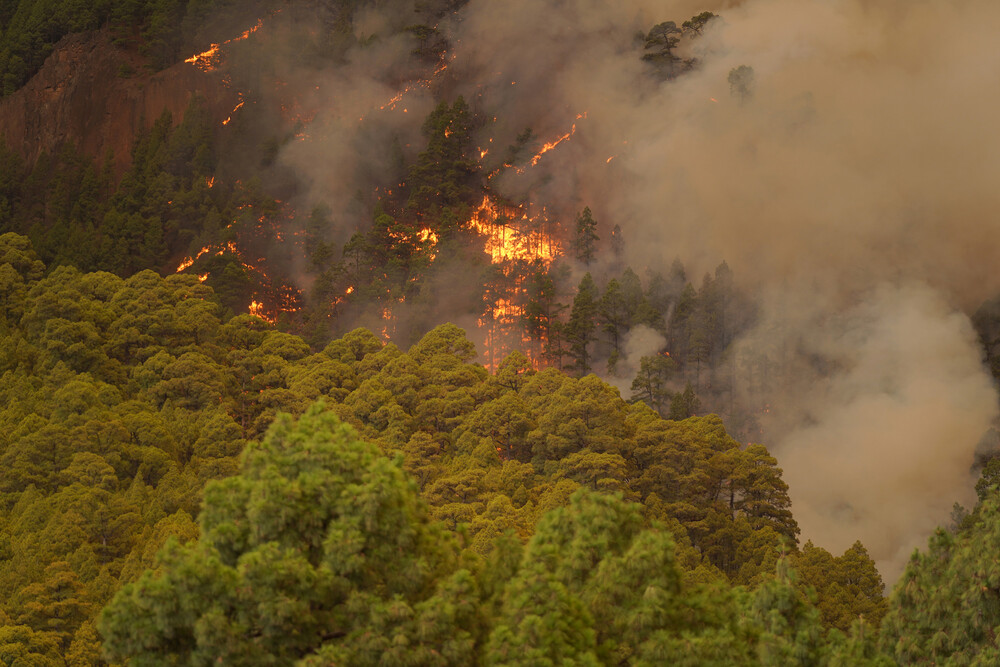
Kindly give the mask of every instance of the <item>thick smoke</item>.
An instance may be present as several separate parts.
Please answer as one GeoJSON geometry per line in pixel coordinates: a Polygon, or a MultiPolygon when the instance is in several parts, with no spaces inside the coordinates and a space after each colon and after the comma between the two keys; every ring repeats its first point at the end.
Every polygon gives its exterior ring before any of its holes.
{"type": "MultiPolygon", "coordinates": [[[[742,377],[739,385],[760,392],[749,401],[768,406],[763,435],[783,466],[804,537],[837,551],[861,538],[891,582],[911,552],[935,526],[946,523],[952,503],[973,501],[971,468],[977,443],[996,415],[996,396],[967,317],[962,313],[998,290],[997,275],[988,272],[998,249],[996,140],[989,130],[990,96],[976,77],[996,70],[1000,60],[988,44],[1000,15],[990,3],[774,2],[749,2],[727,12],[701,43],[703,68],[674,91],[659,95],[664,111],[641,116],[632,126],[653,129],[631,154],[632,184],[617,205],[635,220],[664,210],[663,224],[626,229],[645,240],[641,248],[681,246],[680,256],[727,259],[740,279],[755,281],[769,306],[741,349],[743,358],[771,361],[766,378],[742,377]],[[725,76],[743,63],[754,68],[756,85],[751,100],[731,97],[725,76]],[[683,156],[664,166],[664,155],[683,156]]],[[[657,255],[640,251],[652,263],[657,255]]]]}
{"type": "Polygon", "coordinates": [[[843,551],[859,538],[868,547],[886,579],[893,581],[912,552],[937,525],[947,525],[953,502],[973,503],[975,476],[969,473],[977,445],[996,413],[996,398],[989,376],[983,372],[976,336],[966,316],[954,310],[939,292],[915,281],[903,285],[883,283],[862,295],[854,305],[830,304],[820,294],[791,303],[788,293],[776,293],[761,326],[740,342],[738,355],[753,359],[770,359],[776,365],[771,377],[751,380],[771,408],[762,421],[791,490],[794,512],[804,536],[835,552],[843,551]]]}
{"type": "MultiPolygon", "coordinates": [[[[998,95],[1000,6],[990,1],[749,0],[740,2],[549,0],[471,1],[438,26],[452,43],[447,92],[464,95],[490,122],[481,131],[482,146],[506,147],[528,126],[542,139],[564,133],[574,121],[578,132],[521,177],[509,172],[495,184],[511,197],[528,197],[568,220],[584,206],[591,206],[606,238],[615,223],[621,226],[632,266],[663,270],[678,256],[695,277],[726,259],[740,284],[766,303],[758,325],[738,346],[738,392],[749,406],[765,406],[763,440],[780,458],[805,538],[836,551],[861,538],[890,579],[898,573],[910,550],[947,517],[954,501],[969,502],[974,447],[996,414],[996,395],[965,313],[1000,289],[1000,275],[989,270],[1000,247],[999,135],[992,131],[998,95]],[[661,21],[682,21],[708,8],[720,15],[697,39],[684,39],[679,52],[699,65],[674,80],[662,80],[642,58],[642,33],[661,21]],[[754,68],[753,86],[733,96],[727,75],[741,64],[754,68]]],[[[420,121],[432,102],[427,90],[414,94],[408,114],[393,113],[366,130],[356,130],[357,109],[339,112],[337,105],[390,97],[384,72],[405,69],[406,43],[387,40],[376,59],[365,53],[327,76],[339,93],[317,120],[316,142],[291,147],[282,156],[334,210],[348,210],[352,195],[383,166],[390,138],[416,140],[420,121]]],[[[382,28],[375,12],[364,20],[367,31],[382,28]]]]}

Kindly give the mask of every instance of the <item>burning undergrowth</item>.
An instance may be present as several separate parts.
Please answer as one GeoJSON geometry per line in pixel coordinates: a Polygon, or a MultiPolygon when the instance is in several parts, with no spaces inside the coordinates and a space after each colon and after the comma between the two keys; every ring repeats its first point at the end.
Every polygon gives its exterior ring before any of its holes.
{"type": "MultiPolygon", "coordinates": [[[[491,134],[499,119],[489,118],[483,91],[473,91],[474,110],[458,94],[458,103],[433,105],[433,100],[463,87],[449,71],[455,55],[434,28],[402,30],[372,46],[348,48],[340,65],[321,72],[305,87],[301,68],[283,69],[281,57],[262,67],[251,53],[265,44],[271,54],[288,48],[289,40],[316,39],[316,31],[302,24],[300,15],[275,12],[236,36],[189,57],[185,63],[216,74],[235,92],[234,110],[221,122],[227,135],[256,134],[270,121],[280,130],[260,141],[271,154],[262,159],[279,182],[290,183],[285,166],[318,157],[307,175],[297,170],[279,211],[261,211],[258,204],[242,204],[219,238],[200,247],[178,265],[213,283],[213,258],[230,258],[244,271],[251,284],[249,311],[273,322],[281,315],[293,327],[311,326],[327,334],[363,323],[402,343],[443,319],[463,320],[480,330],[485,362],[492,366],[513,349],[532,346],[524,325],[528,276],[549,267],[564,252],[564,229],[546,207],[524,192],[514,200],[501,194],[506,176],[528,182],[527,172],[538,169],[534,184],[546,180],[538,164],[574,136],[585,114],[572,115],[565,129],[544,140],[524,132],[504,152],[491,134]],[[432,43],[441,50],[412,57],[414,44],[432,43]],[[321,218],[296,215],[296,208],[313,211],[326,210],[321,218]],[[440,289],[462,275],[458,298],[454,287],[440,289]],[[307,318],[298,317],[303,306],[312,306],[307,318]]],[[[538,345],[531,357],[540,360],[538,345]]]]}

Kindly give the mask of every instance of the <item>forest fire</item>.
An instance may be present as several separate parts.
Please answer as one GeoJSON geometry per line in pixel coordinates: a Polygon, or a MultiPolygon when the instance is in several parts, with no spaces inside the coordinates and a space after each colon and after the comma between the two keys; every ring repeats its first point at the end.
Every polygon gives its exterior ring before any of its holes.
{"type": "MultiPolygon", "coordinates": [[[[200,249],[198,253],[192,257],[186,257],[178,266],[175,271],[176,273],[180,273],[191,267],[198,259],[212,250],[211,246],[207,246],[200,249]]],[[[219,250],[220,255],[224,250],[219,250]]]]}
{"type": "Polygon", "coordinates": [[[221,62],[221,47],[228,44],[248,39],[253,34],[259,30],[263,25],[263,19],[259,19],[256,24],[239,35],[223,42],[211,44],[210,48],[205,51],[187,58],[184,62],[194,65],[204,72],[209,72],[217,69],[221,62]]]}
{"type": "Polygon", "coordinates": [[[194,65],[203,71],[210,71],[216,69],[218,56],[221,44],[212,44],[208,50],[185,59],[184,63],[189,63],[194,65]]]}
{"type": "Polygon", "coordinates": [[[253,300],[252,300],[249,306],[249,314],[260,318],[274,325],[275,319],[268,316],[265,311],[263,303],[253,300]]]}
{"type": "Polygon", "coordinates": [[[499,279],[488,288],[491,297],[477,323],[484,336],[484,365],[491,370],[511,351],[518,348],[537,365],[542,341],[533,341],[526,333],[524,324],[525,308],[528,298],[526,283],[529,272],[541,266],[546,268],[562,253],[557,240],[558,227],[547,218],[544,208],[533,215],[529,213],[529,205],[514,205],[497,203],[487,195],[473,213],[467,224],[484,238],[484,249],[490,256],[492,264],[499,268],[499,279]]]}
{"type": "MultiPolygon", "coordinates": [[[[406,96],[412,92],[419,89],[430,89],[433,85],[438,77],[447,69],[450,62],[450,57],[446,54],[441,54],[441,60],[432,73],[428,78],[414,80],[407,84],[390,98],[378,107],[378,111],[382,111],[389,110],[394,111],[406,96]]],[[[366,115],[363,115],[359,118],[359,122],[364,122],[366,115]]],[[[407,113],[409,109],[403,108],[403,113],[407,113]]]]}
{"type": "Polygon", "coordinates": [[[240,101],[238,103],[233,109],[228,117],[222,121],[222,126],[227,126],[231,121],[234,114],[245,105],[245,99],[243,99],[243,93],[238,93],[240,101]]]}
{"type": "Polygon", "coordinates": [[[533,262],[540,259],[547,267],[558,254],[559,250],[551,231],[545,228],[549,225],[544,209],[538,214],[532,217],[524,206],[501,205],[491,200],[487,194],[468,222],[469,226],[485,237],[484,249],[491,257],[492,263],[497,265],[515,261],[533,262]]]}
{"type": "MultiPolygon", "coordinates": [[[[268,262],[266,249],[275,243],[283,243],[281,226],[294,218],[294,210],[278,201],[273,203],[279,207],[259,214],[252,203],[243,203],[235,208],[240,214],[226,226],[227,234],[233,239],[204,246],[192,256],[185,257],[177,266],[175,272],[181,273],[197,265],[199,282],[207,282],[211,276],[224,273],[217,268],[219,264],[199,262],[204,257],[217,257],[230,256],[222,262],[236,262],[250,279],[253,287],[246,296],[251,299],[247,312],[274,324],[281,313],[294,314],[301,308],[301,291],[288,283],[286,278],[273,278],[265,268],[268,262]],[[251,256],[256,258],[251,260],[246,256],[255,249],[260,253],[251,256]]],[[[298,234],[292,234],[289,242],[300,245],[301,240],[298,234]]],[[[209,181],[210,188],[214,183],[213,176],[209,181]]]]}
{"type": "MultiPolygon", "coordinates": [[[[571,127],[570,131],[564,134],[553,141],[545,143],[539,151],[532,158],[530,162],[531,166],[536,166],[541,159],[543,155],[557,147],[561,143],[569,139],[576,133],[577,127],[575,121],[571,127]]],[[[584,119],[588,116],[586,111],[576,116],[576,120],[584,119]]]]}

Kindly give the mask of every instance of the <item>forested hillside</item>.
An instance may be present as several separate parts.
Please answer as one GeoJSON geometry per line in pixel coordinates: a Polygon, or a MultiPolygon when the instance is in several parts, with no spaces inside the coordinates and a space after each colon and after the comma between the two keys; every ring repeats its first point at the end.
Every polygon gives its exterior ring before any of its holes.
{"type": "MultiPolygon", "coordinates": [[[[2,447],[4,632],[6,654],[74,664],[100,664],[101,627],[109,659],[167,654],[250,664],[262,650],[285,662],[306,657],[370,664],[398,649],[418,664],[521,664],[521,655],[572,656],[581,661],[660,665],[664,659],[781,664],[791,655],[836,661],[874,655],[878,624],[886,610],[881,577],[860,543],[837,558],[810,543],[800,547],[781,470],[763,446],[736,443],[715,416],[666,421],[641,402],[630,404],[594,375],[576,379],[551,368],[537,373],[521,354],[511,354],[492,375],[473,362],[474,347],[454,325],[438,326],[406,353],[361,328],[315,352],[303,341],[247,314],[226,320],[212,291],[192,276],[160,277],[146,270],[127,279],[63,267],[47,273],[25,238],[3,235],[4,315],[2,447]],[[121,587],[156,565],[139,587],[125,588],[97,623],[98,612],[121,587]],[[267,427],[279,411],[302,416],[267,427]],[[190,610],[181,616],[154,611],[160,606],[190,610]]],[[[934,538],[957,560],[951,586],[968,586],[993,559],[981,560],[992,511],[989,503],[967,519],[962,533],[934,538]]],[[[900,656],[944,650],[919,640],[936,621],[909,585],[888,606],[899,646],[883,636],[883,648],[900,656]]],[[[975,652],[986,639],[981,618],[948,651],[975,652]]],[[[933,577],[921,556],[905,579],[933,577]]],[[[937,583],[926,582],[921,595],[949,597],[937,583]]]]}
{"type": "Polygon", "coordinates": [[[998,594],[1000,282],[992,276],[991,169],[968,159],[990,140],[956,78],[999,14],[978,0],[949,0],[951,12],[890,0],[895,13],[852,0],[831,8],[820,2],[593,3],[538,0],[385,0],[76,2],[0,0],[0,122],[14,99],[38,118],[3,129],[18,135],[0,154],[0,665],[793,665],[992,664],[1000,660],[998,594]],[[955,29],[970,46],[929,63],[916,45],[955,29]],[[121,89],[152,92],[130,107],[78,96],[121,89]],[[923,150],[897,128],[953,128],[923,150]],[[949,90],[936,106],[913,90],[949,90]],[[100,147],[107,128],[129,134],[100,147]],[[73,74],[78,57],[102,63],[73,74]],[[909,125],[884,110],[907,109],[909,125]]]}

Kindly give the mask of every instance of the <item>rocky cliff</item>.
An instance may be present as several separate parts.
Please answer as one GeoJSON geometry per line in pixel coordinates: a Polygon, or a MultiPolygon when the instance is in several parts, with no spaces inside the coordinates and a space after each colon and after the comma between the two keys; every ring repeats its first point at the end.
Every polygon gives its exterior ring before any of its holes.
{"type": "Polygon", "coordinates": [[[117,173],[121,173],[128,165],[133,141],[140,129],[148,127],[166,110],[171,112],[175,123],[180,122],[192,96],[197,93],[204,97],[211,112],[222,120],[232,108],[235,94],[224,86],[220,75],[182,63],[156,73],[149,73],[139,56],[113,45],[108,30],[67,36],[59,43],[42,68],[21,90],[0,100],[0,137],[31,164],[43,151],[52,152],[67,141],[74,142],[84,154],[101,161],[110,149],[117,173]]]}

